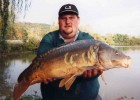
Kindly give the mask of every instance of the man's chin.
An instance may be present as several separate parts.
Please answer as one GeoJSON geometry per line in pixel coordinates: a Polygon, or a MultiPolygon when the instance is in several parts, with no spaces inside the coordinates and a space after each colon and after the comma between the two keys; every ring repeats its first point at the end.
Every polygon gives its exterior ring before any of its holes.
{"type": "Polygon", "coordinates": [[[63,31],[64,34],[68,35],[72,33],[74,31],[70,30],[67,30],[69,31],[63,31]]]}

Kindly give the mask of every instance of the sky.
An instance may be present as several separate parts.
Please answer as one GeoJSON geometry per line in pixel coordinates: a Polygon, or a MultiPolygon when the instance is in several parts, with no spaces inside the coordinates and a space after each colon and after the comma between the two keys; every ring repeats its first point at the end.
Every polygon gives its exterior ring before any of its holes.
{"type": "Polygon", "coordinates": [[[68,3],[75,4],[77,7],[79,11],[80,19],[80,24],[88,25],[92,28],[94,32],[103,35],[110,33],[114,33],[114,34],[118,33],[123,34],[127,34],[133,36],[140,36],[140,0],[32,0],[32,2],[30,8],[26,12],[26,16],[24,17],[23,13],[19,14],[18,13],[17,21],[25,22],[38,23],[53,24],[51,23],[57,22],[58,16],[58,12],[61,6],[68,3]]]}

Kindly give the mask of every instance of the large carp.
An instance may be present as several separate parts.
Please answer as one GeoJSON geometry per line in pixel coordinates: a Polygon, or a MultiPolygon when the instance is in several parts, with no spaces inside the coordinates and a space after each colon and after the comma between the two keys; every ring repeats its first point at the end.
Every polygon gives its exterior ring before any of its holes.
{"type": "Polygon", "coordinates": [[[130,57],[104,43],[100,41],[91,39],[89,40],[81,40],[77,41],[67,44],[61,46],[47,51],[44,53],[36,57],[35,58],[32,62],[30,66],[25,69],[20,75],[18,78],[18,84],[16,84],[14,90],[13,94],[14,100],[16,100],[26,91],[29,86],[34,84],[36,83],[45,82],[43,81],[49,78],[53,78],[58,79],[62,78],[62,80],[60,82],[59,87],[65,86],[67,90],[68,90],[76,78],[76,77],[80,75],[85,71],[87,70],[96,68],[97,69],[107,70],[113,68],[124,67],[128,67],[130,64],[130,57]]]}

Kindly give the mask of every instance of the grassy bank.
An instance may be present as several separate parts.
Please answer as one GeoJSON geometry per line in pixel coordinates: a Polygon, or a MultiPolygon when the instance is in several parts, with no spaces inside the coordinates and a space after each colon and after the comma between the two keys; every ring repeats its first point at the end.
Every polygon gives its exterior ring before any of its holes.
{"type": "MultiPolygon", "coordinates": [[[[39,96],[35,94],[33,95],[25,95],[21,96],[19,100],[41,100],[43,99],[39,96]]],[[[11,95],[7,96],[4,96],[0,97],[0,100],[13,100],[13,96],[11,95]]]]}
{"type": "MultiPolygon", "coordinates": [[[[22,42],[22,43],[13,42],[9,41],[11,42],[6,42],[4,49],[5,50],[0,50],[0,54],[1,56],[5,56],[15,54],[22,53],[31,52],[35,52],[38,47],[40,41],[35,39],[30,39],[30,40],[22,42]]],[[[2,46],[1,44],[0,47],[2,46]]]]}

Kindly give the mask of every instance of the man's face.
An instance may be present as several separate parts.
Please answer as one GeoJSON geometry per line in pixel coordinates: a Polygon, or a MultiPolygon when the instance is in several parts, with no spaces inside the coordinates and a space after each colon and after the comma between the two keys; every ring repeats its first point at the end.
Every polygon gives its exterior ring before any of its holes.
{"type": "Polygon", "coordinates": [[[59,28],[61,32],[61,35],[65,38],[67,39],[72,38],[75,36],[78,30],[78,27],[80,18],[74,14],[67,14],[65,15],[64,15],[60,17],[59,18],[59,28]]]}

